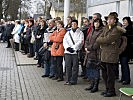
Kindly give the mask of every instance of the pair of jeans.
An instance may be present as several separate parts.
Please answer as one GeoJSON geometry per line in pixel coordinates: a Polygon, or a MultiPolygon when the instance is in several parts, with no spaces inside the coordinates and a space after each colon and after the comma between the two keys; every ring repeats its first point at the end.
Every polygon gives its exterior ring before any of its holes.
{"type": "Polygon", "coordinates": [[[89,80],[93,80],[98,79],[99,81],[100,77],[100,70],[95,67],[97,65],[92,64],[94,63],[88,62],[86,66],[86,68],[87,76],[89,80]]]}
{"type": "Polygon", "coordinates": [[[55,64],[56,66],[55,59],[52,55],[51,57],[51,61],[50,72],[50,76],[55,76],[56,74],[56,67],[55,64]]]}
{"type": "Polygon", "coordinates": [[[51,61],[44,61],[44,71],[45,75],[49,76],[50,75],[50,71],[51,61]]]}
{"type": "Polygon", "coordinates": [[[123,81],[130,82],[130,71],[128,63],[129,60],[128,57],[120,57],[121,71],[122,74],[121,79],[123,81]]]}

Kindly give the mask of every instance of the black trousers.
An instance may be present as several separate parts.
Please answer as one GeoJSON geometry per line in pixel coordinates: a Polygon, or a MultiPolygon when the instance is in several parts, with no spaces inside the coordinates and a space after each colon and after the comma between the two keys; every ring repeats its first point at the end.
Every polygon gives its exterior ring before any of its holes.
{"type": "Polygon", "coordinates": [[[63,56],[52,56],[51,58],[51,62],[55,68],[55,76],[60,79],[63,79],[63,63],[62,65],[63,61],[63,56]]]}
{"type": "Polygon", "coordinates": [[[13,37],[9,36],[7,38],[7,47],[11,47],[10,39],[13,37]]]}
{"type": "Polygon", "coordinates": [[[36,50],[35,50],[37,54],[37,58],[38,57],[38,53],[39,49],[43,46],[43,42],[41,40],[37,40],[35,46],[36,46],[36,50]]]}
{"type": "Polygon", "coordinates": [[[65,59],[66,73],[66,77],[67,81],[66,79],[67,82],[77,83],[78,78],[79,66],[78,55],[76,54],[65,54],[65,59]]]}
{"type": "Polygon", "coordinates": [[[30,43],[29,44],[29,52],[31,56],[34,56],[35,54],[34,48],[34,44],[30,43]]]}
{"type": "Polygon", "coordinates": [[[25,43],[24,45],[23,43],[23,47],[25,54],[29,53],[29,45],[25,43]]]}
{"type": "Polygon", "coordinates": [[[110,63],[106,63],[102,62],[102,67],[103,65],[102,70],[102,76],[104,80],[106,88],[108,91],[109,92],[115,92],[115,71],[116,67],[115,69],[116,65],[117,64],[110,63]]]}
{"type": "Polygon", "coordinates": [[[115,64],[116,68],[115,66],[115,79],[119,79],[119,63],[115,64]]]}

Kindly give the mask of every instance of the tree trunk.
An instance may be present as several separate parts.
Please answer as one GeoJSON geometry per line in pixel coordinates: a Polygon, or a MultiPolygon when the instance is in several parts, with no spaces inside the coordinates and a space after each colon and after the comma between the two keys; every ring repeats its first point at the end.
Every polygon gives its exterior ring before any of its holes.
{"type": "Polygon", "coordinates": [[[3,17],[2,10],[2,1],[4,0],[0,0],[0,19],[4,18],[3,17]]]}

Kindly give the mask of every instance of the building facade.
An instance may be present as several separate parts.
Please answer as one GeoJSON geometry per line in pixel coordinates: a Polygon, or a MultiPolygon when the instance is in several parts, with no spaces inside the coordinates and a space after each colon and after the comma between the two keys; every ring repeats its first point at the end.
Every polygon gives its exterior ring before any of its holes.
{"type": "Polygon", "coordinates": [[[105,15],[106,16],[111,12],[117,12],[119,15],[120,22],[122,18],[126,16],[130,16],[132,19],[133,21],[133,0],[87,0],[87,16],[92,16],[94,12],[95,13],[98,12],[102,14],[102,16],[103,20],[105,15]]]}

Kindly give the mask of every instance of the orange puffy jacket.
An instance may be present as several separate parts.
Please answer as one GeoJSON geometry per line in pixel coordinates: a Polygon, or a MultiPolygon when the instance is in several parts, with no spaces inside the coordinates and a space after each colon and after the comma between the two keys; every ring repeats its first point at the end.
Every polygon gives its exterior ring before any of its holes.
{"type": "Polygon", "coordinates": [[[53,42],[51,50],[51,55],[54,56],[64,56],[64,52],[63,41],[64,36],[66,32],[66,30],[64,28],[59,31],[57,31],[57,30],[52,33],[49,38],[51,42],[53,42]]]}

